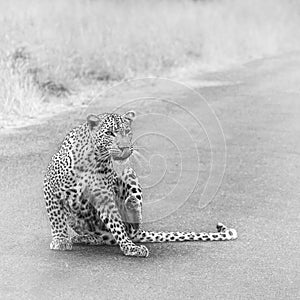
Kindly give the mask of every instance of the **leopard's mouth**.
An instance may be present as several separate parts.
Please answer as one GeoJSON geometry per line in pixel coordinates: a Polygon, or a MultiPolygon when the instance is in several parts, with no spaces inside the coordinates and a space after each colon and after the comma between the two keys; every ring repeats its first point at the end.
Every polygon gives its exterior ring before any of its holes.
{"type": "Polygon", "coordinates": [[[132,153],[132,149],[128,148],[123,148],[125,149],[114,149],[114,151],[111,151],[112,158],[116,161],[124,161],[128,159],[132,153]]]}

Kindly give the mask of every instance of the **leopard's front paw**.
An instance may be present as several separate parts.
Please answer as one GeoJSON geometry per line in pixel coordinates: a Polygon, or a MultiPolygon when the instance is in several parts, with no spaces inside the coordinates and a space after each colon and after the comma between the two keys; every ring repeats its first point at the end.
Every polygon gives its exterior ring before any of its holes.
{"type": "Polygon", "coordinates": [[[72,250],[72,244],[70,240],[66,239],[53,239],[50,245],[50,249],[53,250],[60,250],[64,251],[65,250],[72,250]]]}
{"type": "Polygon", "coordinates": [[[125,250],[124,249],[124,254],[127,256],[147,257],[148,257],[149,253],[149,250],[144,245],[138,246],[134,245],[129,247],[125,250]]]}

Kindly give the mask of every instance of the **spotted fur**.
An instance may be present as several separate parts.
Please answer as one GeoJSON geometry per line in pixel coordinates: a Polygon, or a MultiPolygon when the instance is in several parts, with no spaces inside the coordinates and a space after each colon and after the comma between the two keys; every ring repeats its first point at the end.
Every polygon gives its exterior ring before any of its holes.
{"type": "Polygon", "coordinates": [[[98,244],[118,244],[124,255],[147,257],[149,253],[148,249],[143,245],[136,245],[135,242],[199,241],[230,240],[237,237],[235,229],[228,229],[222,224],[218,224],[216,233],[172,232],[155,232],[145,231],[140,228],[142,220],[142,190],[135,172],[132,168],[126,168],[120,176],[113,169],[113,160],[125,160],[133,153],[131,124],[135,116],[134,112],[130,111],[122,115],[110,113],[88,116],[87,121],[69,132],[62,143],[58,151],[52,158],[48,166],[44,182],[44,197],[51,226],[52,238],[50,248],[54,250],[71,250],[74,243],[98,244]],[[68,227],[74,230],[77,235],[70,239],[68,227]]]}

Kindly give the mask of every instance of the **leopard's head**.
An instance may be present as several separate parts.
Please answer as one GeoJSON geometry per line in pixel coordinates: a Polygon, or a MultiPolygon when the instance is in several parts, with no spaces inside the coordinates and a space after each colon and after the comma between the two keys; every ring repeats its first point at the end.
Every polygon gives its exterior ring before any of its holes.
{"type": "Polygon", "coordinates": [[[87,121],[94,147],[98,154],[104,159],[110,157],[116,160],[122,161],[127,159],[131,155],[133,151],[132,138],[132,132],[131,125],[136,115],[134,111],[129,111],[122,115],[114,113],[106,113],[98,115],[88,115],[87,121]]]}

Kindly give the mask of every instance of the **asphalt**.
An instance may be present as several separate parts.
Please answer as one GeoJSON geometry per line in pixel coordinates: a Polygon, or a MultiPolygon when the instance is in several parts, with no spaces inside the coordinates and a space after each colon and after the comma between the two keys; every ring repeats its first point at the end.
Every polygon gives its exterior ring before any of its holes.
{"type": "Polygon", "coordinates": [[[194,90],[203,96],[197,94],[178,83],[155,79],[117,87],[105,96],[101,96],[88,107],[58,115],[40,124],[0,133],[0,183],[1,199],[0,222],[1,231],[0,260],[0,299],[238,299],[300,299],[300,201],[300,57],[297,53],[286,56],[256,61],[229,71],[195,76],[192,81],[194,90]],[[236,241],[203,243],[197,242],[158,244],[147,244],[151,254],[147,259],[124,257],[117,247],[99,246],[75,246],[71,252],[57,252],[49,250],[51,236],[42,196],[42,183],[44,171],[48,161],[69,128],[78,123],[88,111],[99,112],[112,109],[126,102],[126,107],[136,109],[144,118],[137,118],[135,128],[139,136],[148,132],[141,141],[147,149],[144,161],[137,168],[145,185],[145,229],[154,230],[214,231],[215,224],[220,221],[237,230],[239,236],[236,241]],[[210,87],[200,87],[202,82],[220,83],[210,87]]]}

